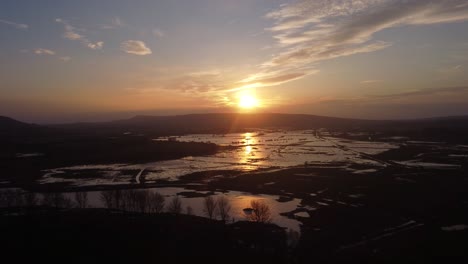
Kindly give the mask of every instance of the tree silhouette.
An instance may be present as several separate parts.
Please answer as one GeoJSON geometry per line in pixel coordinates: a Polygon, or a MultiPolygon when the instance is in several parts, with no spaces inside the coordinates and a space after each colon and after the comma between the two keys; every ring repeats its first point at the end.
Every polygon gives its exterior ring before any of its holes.
{"type": "Polygon", "coordinates": [[[180,198],[178,197],[180,196],[174,196],[174,197],[170,202],[167,209],[168,209],[168,212],[174,214],[180,214],[182,211],[182,203],[180,198]]]}
{"type": "Polygon", "coordinates": [[[37,205],[38,201],[37,194],[33,192],[28,192],[24,194],[24,202],[27,207],[33,207],[37,205]]]}
{"type": "Polygon", "coordinates": [[[163,211],[165,204],[165,199],[160,193],[156,192],[153,192],[149,194],[149,212],[152,213],[160,213],[163,211]]]}
{"type": "Polygon", "coordinates": [[[43,196],[42,204],[46,206],[54,207],[55,209],[64,208],[70,208],[72,205],[72,201],[68,198],[62,193],[56,192],[52,193],[44,193],[43,196]]]}
{"type": "Polygon", "coordinates": [[[100,195],[100,200],[103,202],[104,206],[108,208],[109,209],[114,208],[114,206],[113,199],[114,201],[113,195],[113,191],[111,190],[107,191],[102,191],[100,195]]]}
{"type": "Polygon", "coordinates": [[[86,192],[76,192],[75,195],[75,200],[78,208],[87,208],[88,206],[88,193],[86,192]]]}
{"type": "Polygon", "coordinates": [[[7,207],[7,208],[11,207],[16,206],[16,204],[15,191],[7,189],[8,190],[0,190],[0,207],[7,207]]]}
{"type": "Polygon", "coordinates": [[[137,190],[136,193],[136,197],[135,195],[136,201],[137,208],[140,213],[144,213],[148,211],[149,207],[149,196],[150,192],[147,190],[137,190]]]}
{"type": "Polygon", "coordinates": [[[193,215],[193,208],[191,206],[187,206],[186,209],[186,214],[189,215],[193,215]]]}
{"type": "Polygon", "coordinates": [[[220,219],[224,222],[229,218],[229,214],[231,210],[231,205],[228,199],[225,195],[220,195],[222,196],[219,196],[216,202],[217,206],[217,213],[220,217],[220,219]]]}
{"type": "Polygon", "coordinates": [[[204,199],[203,204],[204,208],[203,210],[211,220],[212,219],[215,217],[216,207],[217,209],[217,203],[213,196],[206,196],[204,199]]]}
{"type": "Polygon", "coordinates": [[[122,200],[121,209],[127,211],[136,211],[138,210],[137,199],[138,193],[137,195],[137,190],[131,189],[127,190],[124,190],[122,193],[122,200]]]}
{"type": "Polygon", "coordinates": [[[272,221],[271,213],[271,209],[269,205],[263,200],[251,200],[251,214],[247,215],[246,215],[249,220],[256,222],[264,223],[268,223],[272,221]]]}

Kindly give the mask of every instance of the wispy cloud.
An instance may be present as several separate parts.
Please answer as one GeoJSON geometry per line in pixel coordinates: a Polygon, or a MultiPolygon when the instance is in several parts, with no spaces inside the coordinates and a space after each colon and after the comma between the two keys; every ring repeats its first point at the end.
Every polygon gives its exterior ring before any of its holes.
{"type": "Polygon", "coordinates": [[[59,58],[61,61],[67,62],[71,60],[72,58],[68,56],[63,56],[59,58]]]}
{"type": "Polygon", "coordinates": [[[39,48],[33,50],[34,54],[41,55],[54,55],[57,54],[53,51],[49,49],[39,48]]]}
{"type": "Polygon", "coordinates": [[[104,42],[102,41],[98,41],[100,42],[92,43],[88,43],[87,46],[88,48],[96,50],[98,49],[102,49],[104,44],[104,42]]]}
{"type": "MultiPolygon", "coordinates": [[[[468,3],[464,0],[448,0],[432,1],[410,0],[320,0],[314,1],[302,0],[291,4],[283,4],[280,8],[265,15],[266,19],[271,19],[275,23],[266,30],[272,32],[280,51],[262,64],[258,72],[245,79],[250,82],[258,82],[266,76],[274,80],[286,76],[295,76],[289,80],[294,80],[307,76],[307,71],[315,71],[318,63],[323,61],[361,53],[375,52],[390,47],[392,43],[374,40],[375,33],[390,28],[408,25],[422,25],[442,23],[449,23],[468,20],[468,3]]],[[[263,83],[268,86],[268,81],[263,83]]]]}
{"type": "Polygon", "coordinates": [[[36,55],[42,56],[43,55],[52,56],[63,62],[67,62],[71,60],[71,57],[67,56],[61,56],[54,51],[49,49],[39,48],[37,48],[30,51],[28,50],[22,50],[19,52],[26,53],[32,52],[36,55]]]}
{"type": "Polygon", "coordinates": [[[379,98],[405,98],[419,96],[424,96],[435,95],[448,94],[455,95],[468,92],[468,86],[460,86],[456,87],[444,87],[432,88],[420,89],[401,93],[384,95],[375,96],[369,97],[374,99],[379,98]]]}
{"type": "Polygon", "coordinates": [[[374,79],[372,80],[364,80],[359,83],[364,84],[372,84],[381,83],[384,81],[382,80],[378,80],[374,79]]]}
{"type": "Polygon", "coordinates": [[[124,25],[124,22],[118,17],[114,17],[113,19],[112,17],[111,23],[112,21],[112,25],[114,25],[116,27],[120,27],[124,25]]]}
{"type": "Polygon", "coordinates": [[[104,24],[100,25],[100,28],[103,29],[113,29],[120,28],[126,25],[126,23],[119,17],[114,17],[110,20],[110,24],[104,24]]]}
{"type": "Polygon", "coordinates": [[[0,19],[0,23],[6,24],[7,25],[12,26],[18,29],[26,30],[30,27],[26,24],[16,23],[11,21],[5,20],[0,19]]]}
{"type": "Polygon", "coordinates": [[[66,21],[60,18],[58,18],[54,21],[63,25],[65,29],[65,31],[62,36],[67,39],[72,40],[80,41],[83,45],[89,48],[94,50],[98,50],[103,48],[104,42],[102,41],[94,42],[90,41],[90,40],[80,32],[85,30],[79,30],[70,24],[66,21]]]}
{"type": "Polygon", "coordinates": [[[158,28],[156,28],[152,30],[152,34],[155,36],[160,38],[165,36],[167,34],[164,31],[158,28]]]}
{"type": "Polygon", "coordinates": [[[143,41],[133,40],[128,40],[121,43],[121,50],[127,53],[137,55],[147,55],[152,54],[152,53],[151,49],[147,47],[145,43],[143,41]]]}

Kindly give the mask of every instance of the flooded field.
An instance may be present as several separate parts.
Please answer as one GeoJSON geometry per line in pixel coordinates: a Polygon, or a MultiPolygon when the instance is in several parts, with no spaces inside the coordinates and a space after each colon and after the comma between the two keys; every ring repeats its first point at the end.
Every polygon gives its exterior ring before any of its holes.
{"type": "MultiPolygon", "coordinates": [[[[323,130],[303,130],[299,131],[259,131],[247,133],[215,134],[197,134],[172,137],[153,138],[153,141],[164,141],[214,143],[224,148],[213,155],[197,156],[188,156],[176,159],[145,163],[86,164],[42,170],[42,177],[36,181],[42,189],[57,186],[65,189],[65,195],[72,200],[75,191],[87,191],[91,207],[105,207],[101,198],[101,190],[117,189],[145,189],[162,194],[168,200],[177,195],[182,199],[184,210],[189,206],[192,214],[206,216],[203,210],[203,197],[209,195],[219,196],[224,194],[232,206],[230,217],[233,221],[246,219],[244,209],[249,207],[250,200],[263,199],[272,209],[272,222],[289,229],[299,231],[301,224],[323,208],[353,208],[358,211],[371,201],[372,190],[370,185],[375,178],[384,182],[393,179],[389,184],[416,184],[422,181],[422,175],[439,171],[458,171],[468,156],[468,148],[463,145],[452,145],[441,142],[419,141],[406,137],[378,138],[374,140],[371,135],[361,133],[355,135],[359,140],[341,137],[323,130]],[[338,187],[348,181],[346,187],[338,187]]],[[[25,153],[17,157],[23,159],[34,159],[38,155],[25,153]]]]}
{"type": "Polygon", "coordinates": [[[322,165],[345,166],[353,164],[360,164],[378,167],[386,166],[386,164],[365,156],[369,154],[377,154],[392,149],[399,148],[398,144],[384,142],[366,141],[353,141],[340,139],[329,136],[326,132],[320,133],[313,131],[289,131],[268,133],[260,132],[219,135],[205,135],[201,134],[176,137],[158,138],[153,140],[165,141],[172,139],[183,142],[208,142],[231,148],[210,156],[187,157],[180,159],[141,164],[85,165],[54,169],[46,171],[40,183],[49,183],[63,181],[77,186],[111,184],[138,183],[141,179],[135,175],[144,176],[145,183],[150,183],[159,180],[175,181],[181,176],[191,173],[214,170],[227,170],[254,171],[260,169],[283,168],[306,165],[322,165]],[[98,173],[101,177],[86,179],[86,177],[73,177],[73,173],[78,174],[92,171],[98,173]]]}

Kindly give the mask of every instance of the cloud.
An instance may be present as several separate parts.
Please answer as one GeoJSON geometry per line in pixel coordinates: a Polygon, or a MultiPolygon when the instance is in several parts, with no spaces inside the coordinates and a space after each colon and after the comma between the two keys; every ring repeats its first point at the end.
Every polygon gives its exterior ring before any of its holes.
{"type": "Polygon", "coordinates": [[[126,25],[121,18],[117,17],[113,17],[110,22],[110,24],[106,24],[100,25],[100,28],[103,29],[113,29],[120,28],[126,25]]]}
{"type": "Polygon", "coordinates": [[[67,39],[72,40],[81,40],[85,37],[76,32],[75,28],[65,21],[62,19],[58,18],[54,20],[56,21],[56,22],[61,24],[64,26],[65,30],[65,31],[62,36],[67,39]]]}
{"type": "MultiPolygon", "coordinates": [[[[59,57],[55,51],[48,49],[41,48],[37,48],[37,49],[32,50],[33,53],[37,55],[47,55],[54,56],[58,57],[58,59],[64,62],[67,62],[71,60],[71,57],[67,56],[61,56],[59,57]]],[[[28,52],[27,50],[23,50],[22,52],[28,52]]]]}
{"type": "Polygon", "coordinates": [[[0,18],[0,23],[1,23],[12,26],[18,29],[26,30],[30,27],[26,24],[24,24],[16,23],[11,21],[5,20],[1,20],[0,18]]]}
{"type": "Polygon", "coordinates": [[[165,82],[162,88],[172,90],[176,90],[194,96],[202,96],[212,92],[221,91],[226,89],[226,79],[220,71],[214,70],[204,71],[191,72],[169,80],[165,82]]]}
{"type": "Polygon", "coordinates": [[[103,48],[104,43],[103,41],[99,41],[94,43],[92,42],[86,37],[82,34],[78,33],[80,31],[84,31],[83,29],[79,30],[70,24],[66,21],[60,18],[58,18],[54,21],[63,25],[65,29],[65,31],[62,36],[67,39],[72,40],[80,41],[83,45],[89,48],[94,50],[98,50],[103,48]]]}
{"type": "Polygon", "coordinates": [[[84,37],[79,34],[72,31],[67,31],[63,33],[63,37],[68,39],[71,40],[78,40],[83,38],[84,37]]]}
{"type": "Polygon", "coordinates": [[[101,49],[103,48],[104,42],[100,41],[101,42],[92,43],[88,43],[87,46],[88,48],[96,50],[101,49]]]}
{"type": "Polygon", "coordinates": [[[35,48],[33,52],[38,55],[55,55],[55,52],[51,50],[47,49],[39,48],[36,49],[35,48]]]}
{"type": "Polygon", "coordinates": [[[71,60],[71,57],[67,56],[63,56],[59,58],[61,61],[67,62],[71,60]]]}
{"type": "Polygon", "coordinates": [[[359,83],[364,84],[370,84],[381,83],[384,81],[382,80],[364,80],[359,83]]]}
{"type": "Polygon", "coordinates": [[[127,53],[137,55],[147,55],[152,54],[151,48],[150,50],[143,41],[133,40],[128,40],[121,43],[121,50],[127,53]]]}
{"type": "Polygon", "coordinates": [[[158,28],[154,29],[153,28],[152,33],[153,35],[160,38],[165,36],[166,35],[165,32],[158,28]]]}
{"type": "Polygon", "coordinates": [[[402,93],[393,94],[376,96],[372,96],[372,98],[405,98],[419,96],[425,96],[434,95],[449,94],[454,95],[468,92],[468,86],[459,86],[457,87],[444,87],[434,88],[420,89],[402,93]]]}
{"type": "MultiPolygon", "coordinates": [[[[258,73],[253,74],[253,76],[269,75],[273,79],[280,79],[285,76],[293,76],[299,69],[312,68],[322,61],[363,53],[375,52],[390,47],[393,43],[374,40],[374,34],[385,29],[410,25],[423,25],[443,23],[450,23],[468,20],[468,3],[464,0],[443,0],[437,1],[403,0],[320,0],[313,1],[301,0],[294,3],[281,5],[280,8],[266,14],[265,18],[274,21],[274,24],[266,30],[271,32],[280,51],[262,64],[258,73]]],[[[288,81],[296,80],[309,74],[298,75],[288,81]]],[[[268,81],[263,83],[268,86],[268,81]]],[[[280,84],[285,82],[276,82],[280,84]]]]}
{"type": "Polygon", "coordinates": [[[124,22],[118,17],[114,17],[111,21],[112,25],[114,25],[116,27],[120,27],[124,25],[124,22]]]}

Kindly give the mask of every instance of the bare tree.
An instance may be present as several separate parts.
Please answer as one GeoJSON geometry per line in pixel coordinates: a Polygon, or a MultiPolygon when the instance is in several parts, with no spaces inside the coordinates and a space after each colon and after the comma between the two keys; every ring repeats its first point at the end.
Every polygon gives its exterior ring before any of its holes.
{"type": "Polygon", "coordinates": [[[101,200],[104,204],[104,206],[110,209],[110,208],[117,209],[121,209],[125,210],[125,206],[124,191],[120,190],[108,190],[106,191],[102,191],[100,195],[101,200]]]}
{"type": "Polygon", "coordinates": [[[176,214],[180,214],[182,211],[182,203],[180,198],[178,197],[180,196],[174,196],[174,197],[171,201],[168,206],[168,212],[171,213],[176,214]]]}
{"type": "Polygon", "coordinates": [[[88,193],[86,192],[76,192],[75,195],[75,200],[78,207],[79,208],[87,208],[88,206],[88,193]]]}
{"type": "Polygon", "coordinates": [[[113,191],[113,204],[116,209],[123,209],[123,195],[122,190],[121,190],[118,189],[113,191]]]}
{"type": "Polygon", "coordinates": [[[294,230],[290,229],[289,229],[286,235],[287,235],[287,243],[290,248],[294,248],[298,245],[300,237],[300,233],[294,230]]]}
{"type": "Polygon", "coordinates": [[[37,205],[38,201],[36,193],[32,192],[28,192],[24,194],[24,202],[27,207],[33,207],[37,205]]]}
{"type": "Polygon", "coordinates": [[[252,210],[250,215],[247,215],[247,218],[252,221],[257,222],[263,223],[267,223],[271,222],[272,218],[271,213],[271,209],[269,205],[263,200],[251,200],[251,204],[252,210]]]}
{"type": "Polygon", "coordinates": [[[8,207],[16,206],[15,201],[16,203],[15,192],[12,190],[9,189],[5,190],[1,190],[0,193],[0,207],[5,207],[10,208],[8,207]]]}
{"type": "Polygon", "coordinates": [[[53,207],[57,209],[62,208],[70,208],[72,204],[72,201],[66,197],[63,193],[55,192],[53,193],[44,193],[43,196],[42,204],[48,206],[53,207]]]}
{"type": "Polygon", "coordinates": [[[16,189],[14,192],[14,206],[21,207],[23,207],[25,205],[25,201],[23,195],[23,191],[19,189],[16,189]]]}
{"type": "Polygon", "coordinates": [[[137,203],[137,199],[138,193],[137,195],[137,190],[130,189],[128,190],[124,190],[122,193],[122,203],[121,205],[123,210],[130,211],[137,211],[138,207],[137,203]]]}
{"type": "Polygon", "coordinates": [[[138,190],[137,189],[135,199],[136,197],[136,202],[137,208],[140,213],[144,213],[148,211],[149,205],[149,191],[147,190],[138,190]]]}
{"type": "Polygon", "coordinates": [[[231,209],[231,205],[228,199],[225,195],[221,195],[223,196],[219,196],[216,202],[217,206],[217,213],[220,217],[220,219],[224,222],[229,218],[231,209]]]}
{"type": "Polygon", "coordinates": [[[102,191],[100,195],[100,197],[101,201],[105,204],[103,205],[109,209],[114,208],[113,197],[113,191],[111,190],[107,190],[109,191],[102,191]]]}
{"type": "Polygon", "coordinates": [[[204,208],[203,210],[211,220],[212,219],[215,217],[216,207],[217,209],[217,203],[213,196],[205,196],[203,204],[204,208]]]}
{"type": "Polygon", "coordinates": [[[153,192],[149,194],[149,212],[152,213],[160,213],[163,211],[165,204],[165,199],[160,193],[156,192],[153,192]]]}
{"type": "Polygon", "coordinates": [[[187,206],[186,209],[186,214],[189,215],[193,215],[193,208],[191,206],[187,206]]]}

